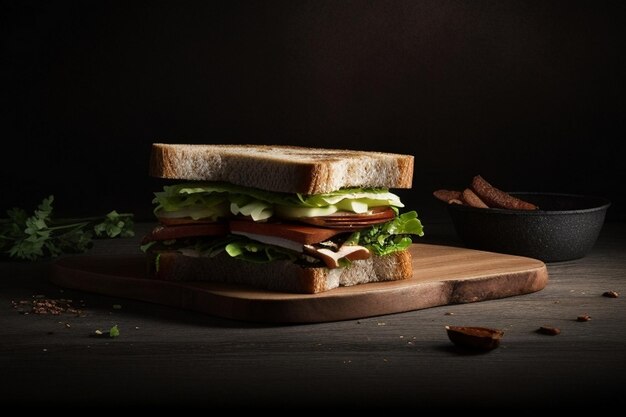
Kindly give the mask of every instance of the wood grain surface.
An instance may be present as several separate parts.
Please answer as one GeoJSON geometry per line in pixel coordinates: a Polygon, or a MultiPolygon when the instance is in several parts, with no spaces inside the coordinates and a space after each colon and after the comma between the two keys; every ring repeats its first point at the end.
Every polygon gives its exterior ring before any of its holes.
{"type": "MultiPolygon", "coordinates": [[[[416,414],[453,409],[463,413],[479,407],[506,414],[508,410],[560,412],[573,408],[612,413],[626,405],[626,223],[607,223],[591,253],[581,260],[546,264],[551,278],[545,289],[531,294],[482,302],[451,305],[370,318],[304,325],[276,325],[229,320],[167,306],[67,289],[48,282],[50,263],[0,262],[0,404],[31,410],[38,407],[78,405],[93,413],[109,408],[116,414],[126,406],[160,406],[181,412],[190,407],[204,407],[209,411],[267,406],[303,410],[322,408],[333,410],[383,407],[386,412],[399,407],[416,414]],[[494,327],[505,331],[500,347],[484,355],[457,350],[446,336],[445,325],[494,327]],[[84,316],[22,314],[11,306],[11,300],[31,300],[35,296],[71,299],[84,310],[84,316]],[[117,324],[121,335],[115,339],[89,337],[97,329],[106,330],[117,324]],[[541,325],[561,328],[561,335],[551,336],[535,333],[541,325]],[[620,298],[605,298],[602,293],[611,290],[621,292],[620,298]],[[589,322],[576,322],[577,315],[591,315],[589,322]]],[[[89,256],[139,256],[138,241],[153,225],[138,224],[135,239],[97,241],[89,256]]],[[[460,245],[451,224],[428,222],[425,244],[460,245]]]]}
{"type": "Polygon", "coordinates": [[[145,277],[145,256],[107,257],[79,256],[61,259],[53,264],[51,281],[63,287],[152,302],[232,319],[284,323],[310,323],[354,319],[408,311],[443,305],[482,301],[539,291],[547,285],[548,275],[545,263],[534,259],[439,245],[416,244],[411,247],[413,262],[413,275],[412,279],[342,287],[318,294],[290,294],[252,288],[245,286],[206,282],[177,282],[149,279],[145,277]]]}

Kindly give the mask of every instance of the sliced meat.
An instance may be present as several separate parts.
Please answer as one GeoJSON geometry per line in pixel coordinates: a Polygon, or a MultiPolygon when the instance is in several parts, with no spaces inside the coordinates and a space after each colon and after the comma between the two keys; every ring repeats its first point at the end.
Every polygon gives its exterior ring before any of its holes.
{"type": "Polygon", "coordinates": [[[171,218],[163,217],[159,217],[157,216],[159,223],[166,226],[192,225],[205,224],[216,224],[215,221],[199,219],[200,220],[195,220],[190,217],[171,218]]]}
{"type": "Polygon", "coordinates": [[[233,220],[228,223],[232,234],[255,235],[260,235],[279,238],[293,241],[301,245],[318,243],[329,239],[344,232],[343,230],[323,228],[297,224],[283,223],[265,223],[241,220],[233,220]]]}
{"type": "Polygon", "coordinates": [[[166,226],[160,225],[154,228],[149,234],[145,236],[142,243],[144,244],[153,241],[158,241],[178,239],[190,237],[211,236],[223,236],[228,234],[228,225],[224,223],[209,223],[205,224],[199,223],[197,224],[190,224],[174,226],[166,226]]]}
{"type": "Polygon", "coordinates": [[[335,251],[325,248],[317,248],[311,245],[304,245],[304,250],[306,254],[322,260],[329,269],[334,269],[340,267],[339,262],[343,257],[352,261],[355,260],[366,259],[372,256],[371,255],[370,251],[364,247],[356,245],[344,245],[335,251]]]}

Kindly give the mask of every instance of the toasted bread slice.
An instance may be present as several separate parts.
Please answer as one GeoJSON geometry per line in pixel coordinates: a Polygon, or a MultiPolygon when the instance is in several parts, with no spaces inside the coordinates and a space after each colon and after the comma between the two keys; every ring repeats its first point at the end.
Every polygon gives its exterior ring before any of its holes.
{"type": "Polygon", "coordinates": [[[155,143],[152,147],[150,166],[150,175],[162,178],[186,180],[220,181],[277,192],[312,194],[319,194],[335,191],[341,188],[356,187],[411,188],[413,173],[413,155],[408,155],[376,152],[282,146],[246,145],[196,145],[155,143]]]}
{"type": "Polygon", "coordinates": [[[153,278],[174,281],[206,281],[239,284],[283,292],[300,293],[318,293],[342,286],[348,286],[373,282],[409,279],[412,275],[411,254],[406,250],[383,256],[374,256],[368,259],[355,261],[347,268],[330,269],[321,267],[304,267],[289,261],[277,261],[261,264],[237,260],[224,253],[212,258],[185,256],[175,251],[166,251],[154,253],[148,257],[150,274],[153,278]],[[156,259],[158,255],[158,270],[156,259]]]}

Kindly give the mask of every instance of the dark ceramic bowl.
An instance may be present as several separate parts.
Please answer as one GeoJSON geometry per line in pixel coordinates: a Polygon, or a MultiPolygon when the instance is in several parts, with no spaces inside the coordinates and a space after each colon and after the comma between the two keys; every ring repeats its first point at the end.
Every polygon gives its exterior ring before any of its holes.
{"type": "Polygon", "coordinates": [[[610,202],[604,198],[588,196],[550,193],[509,193],[540,207],[534,211],[477,208],[452,204],[447,206],[457,233],[467,247],[482,250],[524,256],[539,259],[545,262],[553,262],[571,260],[584,257],[591,249],[595,243],[602,227],[610,202]]]}

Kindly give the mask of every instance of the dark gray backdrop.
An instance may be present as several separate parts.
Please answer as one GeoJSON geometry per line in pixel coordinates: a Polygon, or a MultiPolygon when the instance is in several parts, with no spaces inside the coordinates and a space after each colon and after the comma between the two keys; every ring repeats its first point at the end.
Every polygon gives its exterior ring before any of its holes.
{"type": "Polygon", "coordinates": [[[417,157],[413,191],[401,193],[408,204],[424,212],[425,223],[445,213],[430,194],[435,188],[462,188],[478,173],[504,189],[587,193],[608,196],[614,203],[609,213],[611,220],[625,220],[624,169],[624,2],[520,1],[442,1],[328,1],[116,2],[2,2],[2,110],[1,130],[5,145],[0,166],[1,210],[14,205],[34,206],[44,195],[55,194],[60,214],[89,214],[113,209],[135,212],[140,219],[149,218],[151,193],[159,184],[146,176],[151,141],[194,143],[258,143],[350,148],[410,153],[417,157]]]}

